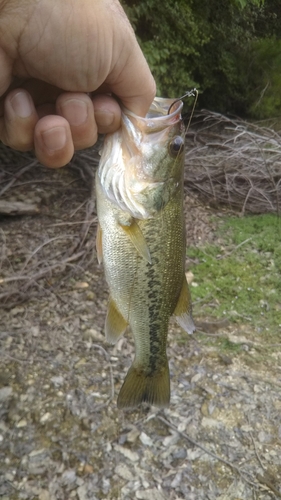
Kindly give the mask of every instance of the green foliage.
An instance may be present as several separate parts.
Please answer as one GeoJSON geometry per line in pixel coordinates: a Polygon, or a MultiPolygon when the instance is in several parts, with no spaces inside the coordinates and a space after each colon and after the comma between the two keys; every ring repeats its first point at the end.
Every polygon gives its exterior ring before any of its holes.
{"type": "Polygon", "coordinates": [[[196,17],[191,8],[191,2],[180,0],[173,2],[169,0],[147,0],[136,4],[127,0],[125,8],[136,32],[137,37],[147,59],[152,72],[156,78],[159,94],[177,97],[196,84],[190,66],[193,60],[199,57],[200,49],[209,39],[210,35],[203,25],[201,20],[196,17]]]}
{"type": "MultiPolygon", "coordinates": [[[[193,0],[144,0],[140,3],[133,0],[123,0],[124,7],[135,30],[138,39],[157,83],[158,95],[173,97],[177,97],[192,87],[197,87],[200,93],[198,106],[224,112],[234,112],[238,114],[245,114],[254,110],[254,104],[257,100],[257,86],[261,91],[261,83],[257,85],[250,73],[249,56],[254,60],[258,50],[257,65],[259,60],[264,64],[262,47],[257,43],[273,36],[275,16],[275,4],[279,0],[230,0],[226,3],[219,0],[202,0],[198,3],[193,0]]],[[[275,76],[269,79],[276,88],[280,77],[277,68],[279,61],[272,52],[272,64],[276,66],[275,76]]],[[[274,110],[274,100],[277,95],[274,91],[271,103],[267,102],[265,106],[269,110],[274,110]]],[[[266,82],[266,76],[262,76],[262,83],[266,82]]],[[[259,77],[253,65],[253,73],[259,77]]],[[[267,64],[267,74],[270,69],[267,64]]]]}
{"type": "Polygon", "coordinates": [[[281,282],[280,278],[281,268],[281,251],[280,247],[281,229],[281,220],[276,216],[267,214],[262,216],[250,216],[242,218],[226,218],[219,231],[224,240],[222,246],[209,246],[205,248],[189,248],[187,253],[192,262],[191,269],[195,276],[195,282],[198,286],[192,286],[192,295],[194,303],[198,301],[198,305],[195,309],[195,316],[202,314],[221,318],[225,316],[236,322],[249,322],[260,333],[275,332],[281,332],[281,282]]]}
{"type": "Polygon", "coordinates": [[[251,3],[258,6],[262,5],[264,2],[264,0],[251,0],[251,2],[248,0],[235,0],[236,3],[239,7],[244,8],[251,3]]]}

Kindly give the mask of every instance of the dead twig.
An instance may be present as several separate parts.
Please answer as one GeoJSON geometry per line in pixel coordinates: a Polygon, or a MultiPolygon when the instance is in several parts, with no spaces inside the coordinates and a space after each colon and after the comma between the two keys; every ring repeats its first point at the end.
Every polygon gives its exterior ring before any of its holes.
{"type": "Polygon", "coordinates": [[[247,471],[242,470],[231,462],[219,456],[212,452],[196,441],[194,440],[185,433],[181,431],[179,431],[177,427],[160,415],[157,414],[156,417],[162,422],[180,435],[194,446],[200,449],[205,453],[232,469],[233,471],[237,472],[242,479],[253,487],[257,488],[259,484],[257,484],[246,477],[245,478],[245,474],[250,475],[247,471]]]}
{"type": "Polygon", "coordinates": [[[281,498],[281,494],[274,485],[270,479],[265,473],[265,475],[257,474],[256,477],[261,484],[263,484],[270,490],[279,498],[281,498]]]}
{"type": "Polygon", "coordinates": [[[39,213],[39,209],[37,205],[29,203],[19,202],[11,202],[3,200],[0,200],[0,214],[11,216],[28,215],[34,215],[39,213]]]}
{"type": "MultiPolygon", "coordinates": [[[[263,464],[259,455],[257,448],[256,443],[253,436],[251,431],[249,431],[250,436],[252,441],[257,459],[260,465],[263,470],[266,470],[266,468],[263,464]]],[[[248,417],[248,422],[250,426],[250,422],[248,417]]]]}
{"type": "Polygon", "coordinates": [[[268,128],[251,123],[203,110],[195,114],[192,125],[192,130],[186,134],[186,186],[189,191],[196,191],[211,203],[226,204],[244,214],[244,212],[261,213],[271,212],[279,214],[281,194],[281,137],[279,133],[268,128]]]}

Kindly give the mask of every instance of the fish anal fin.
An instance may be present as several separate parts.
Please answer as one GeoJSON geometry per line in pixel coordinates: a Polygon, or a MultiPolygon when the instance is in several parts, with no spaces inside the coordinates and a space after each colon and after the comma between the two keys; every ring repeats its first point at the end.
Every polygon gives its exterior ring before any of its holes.
{"type": "Polygon", "coordinates": [[[192,334],[195,330],[195,326],[192,317],[192,308],[191,297],[187,282],[185,276],[183,282],[183,283],[179,298],[176,307],[174,311],[174,315],[178,323],[187,333],[192,334]]]}
{"type": "Polygon", "coordinates": [[[128,236],[138,252],[144,259],[150,263],[151,263],[151,258],[149,250],[146,241],[142,232],[136,220],[135,219],[131,219],[131,221],[130,225],[124,225],[119,222],[120,225],[125,232],[128,236]]]}
{"type": "Polygon", "coordinates": [[[105,325],[105,330],[106,340],[110,343],[115,344],[118,339],[125,331],[128,325],[127,321],[123,317],[119,311],[115,303],[111,297],[110,297],[108,302],[108,306],[105,325]]]}
{"type": "Polygon", "coordinates": [[[102,247],[102,230],[99,223],[98,222],[96,237],[96,245],[97,259],[99,264],[101,264],[103,260],[102,247]]]}
{"type": "Polygon", "coordinates": [[[166,363],[160,368],[151,374],[141,368],[132,365],[127,374],[117,399],[117,405],[119,409],[135,408],[143,402],[146,402],[161,408],[168,406],[170,399],[170,379],[168,363],[166,359],[166,363]]]}

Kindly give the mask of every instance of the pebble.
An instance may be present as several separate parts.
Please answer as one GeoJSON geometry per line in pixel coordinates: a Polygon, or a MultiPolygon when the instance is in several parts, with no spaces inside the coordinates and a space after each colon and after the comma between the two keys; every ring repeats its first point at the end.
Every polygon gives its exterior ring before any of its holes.
{"type": "Polygon", "coordinates": [[[86,340],[91,340],[104,342],[105,340],[105,339],[104,335],[97,331],[96,329],[92,328],[90,329],[88,329],[83,332],[83,339],[86,340]]]}
{"type": "Polygon", "coordinates": [[[203,417],[201,423],[202,427],[206,428],[207,427],[213,428],[217,428],[222,426],[222,423],[217,420],[211,418],[205,417],[203,417]]]}
{"type": "Polygon", "coordinates": [[[184,448],[180,448],[174,452],[173,455],[173,459],[185,459],[187,455],[186,449],[184,448]]]}
{"type": "Polygon", "coordinates": [[[50,379],[53,384],[57,387],[58,387],[64,384],[64,377],[62,376],[53,376],[55,377],[51,377],[51,379],[50,379]]]}
{"type": "Polygon", "coordinates": [[[63,484],[68,485],[76,481],[77,475],[76,477],[76,473],[74,469],[67,469],[69,470],[65,470],[62,475],[61,478],[63,484]]]}
{"type": "Polygon", "coordinates": [[[182,480],[182,472],[180,471],[178,472],[177,472],[172,482],[171,481],[171,486],[173,489],[177,488],[180,484],[182,480]]]}
{"type": "Polygon", "coordinates": [[[27,421],[24,419],[20,420],[18,420],[20,421],[16,423],[16,427],[19,428],[25,427],[27,425],[27,421]]]}
{"type": "Polygon", "coordinates": [[[135,426],[131,431],[127,433],[126,437],[126,441],[130,442],[131,443],[135,443],[138,438],[140,434],[140,432],[135,426]]]}
{"type": "Polygon", "coordinates": [[[77,488],[77,493],[79,500],[89,500],[88,494],[88,490],[87,486],[83,484],[77,488]]]}
{"type": "Polygon", "coordinates": [[[40,419],[40,423],[43,424],[44,424],[51,419],[51,415],[52,416],[50,412],[48,412],[44,414],[40,419]]]}
{"type": "Polygon", "coordinates": [[[271,442],[272,438],[272,436],[271,435],[264,432],[265,431],[260,431],[258,434],[258,439],[260,443],[267,443],[271,442]]]}
{"type": "Polygon", "coordinates": [[[44,449],[35,450],[31,451],[28,456],[29,457],[29,461],[36,462],[44,462],[49,455],[48,450],[43,448],[44,449]]]}
{"type": "Polygon", "coordinates": [[[39,492],[38,500],[51,500],[50,494],[49,494],[48,490],[41,490],[40,494],[39,492]]]}
{"type": "Polygon", "coordinates": [[[198,373],[194,375],[191,379],[191,383],[197,383],[204,375],[202,373],[198,373]]]}
{"type": "Polygon", "coordinates": [[[152,440],[146,433],[142,432],[141,433],[139,437],[139,438],[143,445],[149,446],[153,446],[153,444],[154,444],[152,440]]]}
{"type": "Polygon", "coordinates": [[[114,448],[117,451],[125,456],[125,457],[133,462],[137,462],[138,461],[140,457],[139,457],[138,453],[134,452],[129,449],[119,445],[115,445],[114,448]]]}
{"type": "Polygon", "coordinates": [[[172,435],[165,437],[163,441],[163,445],[166,447],[169,447],[175,444],[179,441],[180,437],[180,436],[177,432],[173,432],[172,435]]]}
{"type": "Polygon", "coordinates": [[[159,492],[160,491],[155,488],[151,489],[149,489],[142,491],[137,491],[136,494],[136,498],[139,500],[165,500],[165,496],[159,492]]]}
{"type": "Polygon", "coordinates": [[[134,479],[134,475],[131,472],[128,467],[122,464],[118,464],[120,465],[117,465],[114,471],[115,471],[115,473],[123,479],[128,480],[126,481],[131,481],[134,479]]]}
{"type": "Polygon", "coordinates": [[[3,403],[8,400],[12,396],[13,392],[12,388],[8,386],[7,386],[0,389],[0,403],[3,403]]]}

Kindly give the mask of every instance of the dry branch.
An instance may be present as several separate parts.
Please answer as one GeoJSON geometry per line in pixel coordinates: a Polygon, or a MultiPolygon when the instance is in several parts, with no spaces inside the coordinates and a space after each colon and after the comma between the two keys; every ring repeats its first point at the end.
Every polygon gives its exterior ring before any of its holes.
{"type": "Polygon", "coordinates": [[[2,200],[2,202],[0,199],[0,214],[5,215],[13,216],[24,215],[34,215],[39,213],[39,209],[37,205],[29,203],[19,202],[11,202],[2,200]]]}
{"type": "Polygon", "coordinates": [[[271,212],[280,214],[281,190],[281,135],[272,129],[255,125],[239,119],[233,119],[220,114],[206,111],[195,114],[191,128],[186,134],[186,186],[189,191],[199,193],[205,201],[215,204],[225,204],[242,212],[262,213],[271,212]]]}

